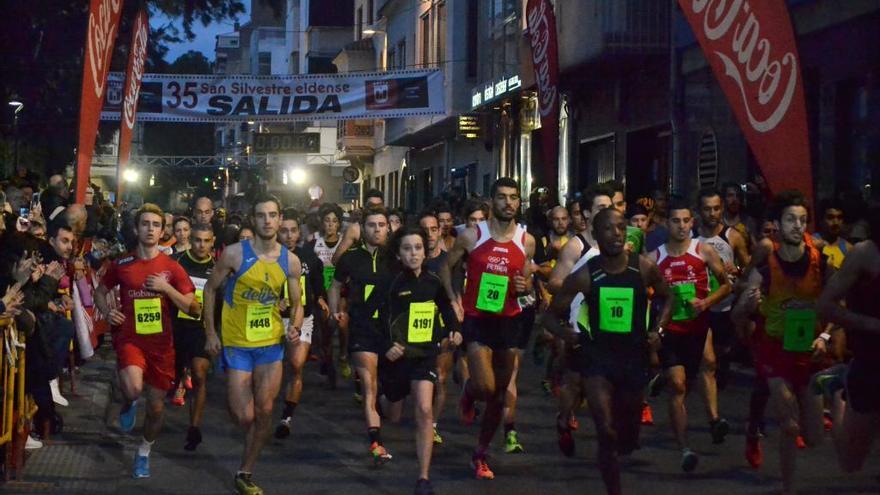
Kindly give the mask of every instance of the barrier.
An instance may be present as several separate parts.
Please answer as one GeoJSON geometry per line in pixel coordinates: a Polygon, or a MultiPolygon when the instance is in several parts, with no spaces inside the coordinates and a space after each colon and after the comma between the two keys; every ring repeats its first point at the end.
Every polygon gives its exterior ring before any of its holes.
{"type": "Polygon", "coordinates": [[[0,387],[2,387],[2,406],[0,406],[0,448],[3,452],[3,478],[8,481],[14,472],[19,479],[24,465],[24,448],[27,438],[29,424],[36,411],[36,404],[29,400],[25,392],[25,335],[18,330],[13,319],[0,319],[0,334],[2,334],[2,349],[0,353],[0,387]]]}

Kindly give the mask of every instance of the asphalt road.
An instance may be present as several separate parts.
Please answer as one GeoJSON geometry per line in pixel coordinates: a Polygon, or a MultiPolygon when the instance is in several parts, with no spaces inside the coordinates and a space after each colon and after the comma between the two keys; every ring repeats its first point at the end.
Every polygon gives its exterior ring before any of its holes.
{"type": "MultiPolygon", "coordinates": [[[[123,435],[113,426],[105,426],[104,418],[113,366],[112,354],[105,350],[99,358],[81,368],[78,395],[70,396],[71,406],[64,409],[65,431],[44,448],[30,453],[23,479],[0,485],[0,493],[228,494],[233,492],[232,478],[242,452],[242,435],[230,422],[226,411],[224,379],[220,373],[211,376],[203,442],[194,454],[183,450],[187,421],[186,409],[168,406],[165,429],[152,450],[152,478],[138,481],[130,478],[131,460],[140,435],[141,418],[132,435],[123,435]]],[[[336,391],[325,390],[315,362],[307,365],[304,397],[296,413],[292,436],[284,441],[272,440],[262,454],[254,478],[268,494],[411,494],[417,472],[411,410],[407,410],[402,424],[383,427],[383,438],[394,460],[383,468],[373,468],[367,453],[367,441],[361,409],[353,400],[351,382],[343,382],[336,391]]],[[[468,466],[478,427],[460,426],[455,415],[456,392],[452,393],[440,427],[445,443],[435,449],[431,475],[437,494],[568,494],[605,493],[596,464],[594,430],[585,410],[580,413],[581,429],[576,433],[577,449],[575,458],[563,458],[556,445],[555,400],[540,391],[540,370],[527,358],[520,380],[520,406],[517,427],[526,453],[513,455],[503,453],[501,431],[496,438],[490,464],[496,475],[495,481],[475,481],[468,466]]],[[[771,425],[765,444],[765,464],[761,470],[752,470],[743,458],[744,438],[742,431],[748,403],[749,370],[737,370],[733,384],[720,398],[721,412],[731,421],[732,433],[723,445],[712,445],[699,394],[688,397],[693,448],[702,456],[696,472],[687,475],[679,469],[679,454],[669,429],[664,396],[652,400],[657,425],[642,429],[642,448],[624,462],[623,481],[625,493],[664,494],[766,494],[779,492],[777,430],[771,425]]],[[[862,473],[844,476],[837,468],[829,436],[817,449],[799,451],[798,470],[803,494],[880,494],[880,461],[877,448],[862,473]]]]}

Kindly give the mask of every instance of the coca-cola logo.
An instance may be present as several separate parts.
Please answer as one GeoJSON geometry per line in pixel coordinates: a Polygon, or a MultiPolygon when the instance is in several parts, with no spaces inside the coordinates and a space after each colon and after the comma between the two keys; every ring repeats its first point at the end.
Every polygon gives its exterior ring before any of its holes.
{"type": "Polygon", "coordinates": [[[551,32],[549,15],[546,8],[547,2],[542,0],[532,4],[527,14],[533,62],[539,94],[539,107],[541,116],[546,117],[552,112],[556,105],[557,99],[557,89],[551,78],[551,66],[548,52],[554,33],[551,32]]]}
{"type": "Polygon", "coordinates": [[[123,108],[124,122],[129,129],[133,128],[135,121],[135,112],[142,80],[147,46],[148,33],[148,29],[145,16],[139,14],[132,49],[132,62],[131,73],[129,77],[127,90],[123,108]]]}
{"type": "MultiPolygon", "coordinates": [[[[790,51],[780,55],[774,52],[770,40],[762,35],[762,25],[748,2],[743,0],[693,0],[690,7],[694,15],[702,15],[702,28],[707,40],[714,42],[711,51],[723,64],[724,72],[737,86],[749,124],[757,132],[766,133],[775,129],[785,118],[794,100],[799,76],[799,69],[796,54],[790,51]]],[[[763,26],[768,30],[774,27],[763,26]]]]}
{"type": "Polygon", "coordinates": [[[102,0],[97,10],[97,17],[95,12],[90,11],[88,24],[87,43],[87,53],[90,71],[94,85],[95,94],[98,99],[102,98],[111,56],[117,28],[117,22],[122,0],[102,0]]]}

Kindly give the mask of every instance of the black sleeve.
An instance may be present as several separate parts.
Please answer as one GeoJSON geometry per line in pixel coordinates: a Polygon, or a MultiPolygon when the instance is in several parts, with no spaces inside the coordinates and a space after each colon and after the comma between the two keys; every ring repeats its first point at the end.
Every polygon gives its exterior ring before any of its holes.
{"type": "Polygon", "coordinates": [[[323,275],[323,264],[317,256],[312,255],[311,266],[315,268],[310,269],[309,282],[315,300],[322,297],[326,301],[327,299],[326,290],[324,286],[323,275]]]}
{"type": "Polygon", "coordinates": [[[348,279],[350,275],[350,264],[353,251],[348,251],[343,254],[336,265],[336,269],[334,273],[334,280],[338,281],[341,283],[345,283],[348,279]]]}
{"type": "Polygon", "coordinates": [[[39,312],[48,311],[48,303],[54,299],[57,294],[59,281],[44,275],[35,283],[28,282],[22,289],[25,303],[24,308],[29,310],[36,314],[39,312]]]}
{"type": "Polygon", "coordinates": [[[546,250],[544,244],[546,238],[542,236],[535,236],[535,252],[533,258],[534,262],[539,265],[548,261],[547,256],[546,250]]]}
{"type": "Polygon", "coordinates": [[[441,340],[450,332],[460,330],[458,320],[447,295],[446,291],[441,282],[439,282],[434,300],[435,299],[443,324],[443,328],[434,330],[434,335],[435,342],[441,340]],[[443,332],[438,337],[438,331],[443,332]]]}
{"type": "Polygon", "coordinates": [[[382,351],[380,358],[393,346],[390,334],[391,315],[391,299],[393,292],[394,280],[390,277],[385,277],[376,287],[373,293],[366,303],[367,310],[363,313],[369,315],[376,311],[379,313],[379,331],[381,339],[381,344],[380,348],[382,351]]]}

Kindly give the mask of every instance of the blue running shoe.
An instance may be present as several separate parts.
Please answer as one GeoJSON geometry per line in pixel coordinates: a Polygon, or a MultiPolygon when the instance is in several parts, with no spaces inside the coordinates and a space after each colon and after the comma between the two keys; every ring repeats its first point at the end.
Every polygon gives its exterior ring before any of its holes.
{"type": "Polygon", "coordinates": [[[136,451],[134,462],[133,472],[132,475],[134,479],[149,478],[150,477],[149,456],[142,456],[137,454],[136,451]]]}
{"type": "Polygon", "coordinates": [[[123,408],[120,412],[119,418],[120,428],[123,432],[128,433],[132,431],[134,427],[136,420],[137,415],[136,412],[136,401],[132,401],[127,408],[123,408]]]}

